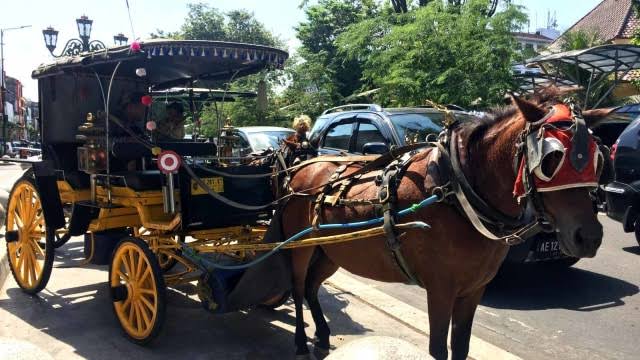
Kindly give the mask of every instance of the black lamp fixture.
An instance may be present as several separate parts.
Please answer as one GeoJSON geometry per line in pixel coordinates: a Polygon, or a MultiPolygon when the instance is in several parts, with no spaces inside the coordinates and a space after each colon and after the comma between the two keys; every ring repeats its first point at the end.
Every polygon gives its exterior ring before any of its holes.
{"type": "Polygon", "coordinates": [[[119,33],[113,37],[114,41],[114,44],[117,46],[121,46],[126,45],[128,41],[128,37],[126,37],[123,33],[119,33]]]}
{"type": "Polygon", "coordinates": [[[80,18],[76,19],[76,20],[78,31],[80,38],[86,38],[88,39],[90,37],[93,20],[89,19],[86,15],[82,15],[80,18]]]}
{"type": "MultiPolygon", "coordinates": [[[[50,26],[42,31],[44,37],[45,45],[53,57],[72,56],[85,52],[96,51],[105,49],[106,45],[101,40],[94,40],[90,41],[90,37],[92,29],[93,20],[89,19],[85,14],[76,20],[79,37],[81,39],[73,38],[67,41],[61,53],[57,55],[53,53],[57,45],[58,35],[59,32],[50,26]]],[[[121,33],[113,37],[117,45],[124,45],[128,39],[121,33]],[[123,41],[124,38],[124,43],[120,44],[117,41],[123,41]]]]}
{"type": "Polygon", "coordinates": [[[43,33],[45,44],[48,50],[51,52],[56,48],[58,36],[58,31],[49,26],[49,27],[42,31],[43,33]]]}

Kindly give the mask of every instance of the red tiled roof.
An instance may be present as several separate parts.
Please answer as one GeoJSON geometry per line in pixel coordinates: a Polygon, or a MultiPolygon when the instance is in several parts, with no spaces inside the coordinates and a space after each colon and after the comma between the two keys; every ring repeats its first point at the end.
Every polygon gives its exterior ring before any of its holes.
{"type": "Polygon", "coordinates": [[[543,35],[536,33],[515,32],[513,32],[512,35],[516,36],[514,37],[528,38],[537,40],[542,41],[552,42],[553,40],[543,35]]]}
{"type": "MultiPolygon", "coordinates": [[[[636,13],[633,7],[633,0],[604,0],[566,31],[567,32],[577,30],[590,31],[597,31],[601,39],[606,42],[609,42],[616,39],[628,39],[632,37],[636,29],[640,26],[640,22],[637,18],[636,13]]],[[[556,46],[563,40],[561,35],[552,45],[552,47],[556,46]]]]}

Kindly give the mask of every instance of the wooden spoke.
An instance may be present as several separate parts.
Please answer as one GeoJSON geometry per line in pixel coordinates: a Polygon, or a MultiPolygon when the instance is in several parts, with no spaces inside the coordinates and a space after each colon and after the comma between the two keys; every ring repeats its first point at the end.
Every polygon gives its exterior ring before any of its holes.
{"type": "Polygon", "coordinates": [[[147,278],[151,276],[151,268],[149,267],[147,267],[145,271],[138,281],[139,281],[140,284],[144,284],[144,282],[147,278]]]}
{"type": "Polygon", "coordinates": [[[142,254],[138,254],[138,257],[136,271],[136,279],[141,282],[143,276],[141,276],[143,268],[143,264],[144,260],[141,255],[142,254]]]}
{"type": "Polygon", "coordinates": [[[140,299],[142,304],[148,308],[152,313],[155,311],[155,307],[145,296],[141,294],[140,299]]]}
{"type": "Polygon", "coordinates": [[[137,304],[139,312],[142,316],[144,322],[145,328],[147,328],[151,326],[152,324],[151,318],[150,317],[141,301],[138,301],[137,304]]]}

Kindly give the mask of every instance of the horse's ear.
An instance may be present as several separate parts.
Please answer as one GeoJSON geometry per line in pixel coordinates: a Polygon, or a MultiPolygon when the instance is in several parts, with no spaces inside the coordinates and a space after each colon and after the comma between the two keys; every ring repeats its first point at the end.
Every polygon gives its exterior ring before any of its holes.
{"type": "Polygon", "coordinates": [[[526,100],[514,95],[511,95],[512,101],[520,113],[522,114],[526,121],[533,122],[537,121],[541,119],[546,115],[546,111],[535,103],[526,100]]]}
{"type": "Polygon", "coordinates": [[[582,111],[582,115],[586,123],[589,127],[596,125],[598,121],[604,118],[619,108],[617,107],[613,107],[611,108],[607,108],[593,109],[582,111]]]}

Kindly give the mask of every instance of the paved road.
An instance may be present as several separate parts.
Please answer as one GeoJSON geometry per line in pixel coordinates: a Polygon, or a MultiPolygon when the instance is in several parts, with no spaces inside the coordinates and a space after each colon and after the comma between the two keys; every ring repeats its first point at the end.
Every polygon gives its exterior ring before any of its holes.
{"type": "MultiPolygon", "coordinates": [[[[488,289],[477,313],[473,333],[480,338],[510,351],[526,359],[638,359],[640,348],[640,264],[640,248],[632,235],[623,233],[620,225],[602,215],[600,219],[605,228],[605,236],[602,247],[595,258],[582,260],[571,268],[562,270],[546,270],[533,267],[512,269],[495,280],[488,289]]],[[[394,297],[423,310],[427,310],[425,293],[422,289],[403,285],[383,283],[357,278],[394,297]]]]}

